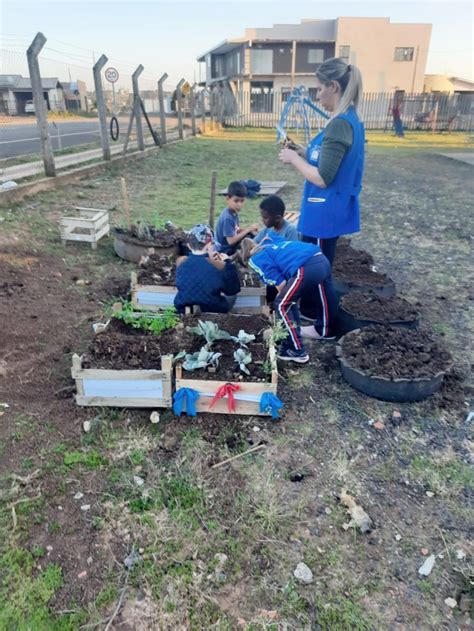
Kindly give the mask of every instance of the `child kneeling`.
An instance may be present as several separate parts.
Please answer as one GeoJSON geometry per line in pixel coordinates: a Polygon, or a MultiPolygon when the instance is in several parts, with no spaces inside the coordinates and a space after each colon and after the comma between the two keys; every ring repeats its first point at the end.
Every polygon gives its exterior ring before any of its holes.
{"type": "Polygon", "coordinates": [[[337,310],[337,302],[332,285],[330,264],[317,245],[298,241],[276,241],[266,246],[265,241],[250,253],[249,265],[267,285],[275,286],[278,292],[275,302],[275,311],[282,321],[288,332],[288,337],[282,342],[277,355],[280,360],[305,363],[310,359],[303,345],[302,337],[314,339],[333,339],[331,330],[337,310]],[[323,326],[319,327],[316,322],[312,326],[300,327],[300,317],[298,302],[303,296],[307,302],[317,296],[321,297],[324,309],[323,326]]]}
{"type": "Polygon", "coordinates": [[[191,229],[187,235],[188,246],[191,252],[189,256],[178,259],[176,275],[176,286],[178,290],[174,300],[175,307],[179,313],[183,313],[186,306],[198,305],[203,312],[227,313],[235,303],[236,296],[240,291],[240,282],[237,270],[227,255],[218,253],[214,249],[215,240],[213,230],[205,224],[198,224],[191,229]]]}

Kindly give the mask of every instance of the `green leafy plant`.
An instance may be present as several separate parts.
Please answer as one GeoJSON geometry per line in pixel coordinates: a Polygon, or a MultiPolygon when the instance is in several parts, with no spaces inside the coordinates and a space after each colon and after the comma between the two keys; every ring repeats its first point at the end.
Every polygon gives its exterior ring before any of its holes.
{"type": "Polygon", "coordinates": [[[190,371],[202,368],[211,367],[217,369],[219,362],[219,360],[222,354],[210,352],[205,344],[199,351],[192,354],[186,354],[183,364],[183,369],[190,371]]]}
{"type": "Polygon", "coordinates": [[[240,348],[234,352],[234,359],[239,366],[240,370],[250,376],[250,372],[246,366],[252,362],[252,357],[251,353],[240,348]]]}
{"type": "Polygon", "coordinates": [[[247,344],[255,340],[255,335],[246,333],[243,329],[239,330],[238,336],[232,336],[232,339],[237,342],[238,342],[240,346],[247,348],[247,344]]]}
{"type": "Polygon", "coordinates": [[[273,314],[272,319],[271,328],[264,332],[264,337],[266,341],[268,346],[278,346],[281,341],[287,338],[289,332],[286,330],[282,321],[274,316],[273,314]]]}
{"type": "Polygon", "coordinates": [[[206,340],[206,344],[205,347],[209,351],[213,343],[219,340],[230,340],[234,338],[227,332],[220,329],[216,322],[208,321],[203,321],[199,320],[197,326],[193,327],[187,327],[188,331],[197,335],[203,336],[206,340]]]}
{"type": "Polygon", "coordinates": [[[179,323],[179,317],[174,308],[170,307],[159,313],[143,312],[137,312],[132,303],[127,301],[123,303],[121,311],[113,311],[112,316],[135,328],[139,328],[157,335],[159,335],[166,330],[173,328],[179,323]]]}

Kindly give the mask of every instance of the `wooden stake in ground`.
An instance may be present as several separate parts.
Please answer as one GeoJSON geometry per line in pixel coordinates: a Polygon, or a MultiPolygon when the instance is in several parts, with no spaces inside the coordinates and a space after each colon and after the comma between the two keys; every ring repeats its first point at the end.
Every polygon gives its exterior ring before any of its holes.
{"type": "Polygon", "coordinates": [[[210,207],[209,224],[212,229],[214,229],[215,217],[215,212],[216,192],[217,172],[212,170],[211,181],[211,186],[210,207]]]}
{"type": "Polygon", "coordinates": [[[260,444],[260,445],[254,447],[241,453],[227,459],[219,463],[212,465],[213,470],[214,469],[220,467],[228,463],[244,456],[250,453],[254,452],[263,448],[267,445],[263,444],[260,444]]]}
{"type": "Polygon", "coordinates": [[[129,231],[131,228],[131,221],[129,201],[128,195],[125,178],[121,176],[121,188],[123,200],[126,221],[129,231]]]}

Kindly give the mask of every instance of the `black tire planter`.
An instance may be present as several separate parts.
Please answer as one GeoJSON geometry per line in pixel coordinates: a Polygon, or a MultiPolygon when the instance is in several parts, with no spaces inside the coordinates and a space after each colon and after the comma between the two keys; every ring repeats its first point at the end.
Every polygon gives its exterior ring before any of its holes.
{"type": "Polygon", "coordinates": [[[366,293],[373,293],[382,297],[393,297],[396,293],[396,287],[394,281],[388,278],[385,283],[378,285],[371,285],[367,284],[343,281],[333,277],[332,279],[334,290],[338,299],[350,292],[356,291],[366,293]]]}
{"type": "Polygon", "coordinates": [[[110,232],[114,240],[114,250],[119,257],[130,262],[138,263],[143,256],[147,255],[150,248],[153,248],[157,254],[171,255],[179,255],[180,243],[167,247],[162,247],[151,241],[143,241],[114,229],[110,232]]]}
{"type": "Polygon", "coordinates": [[[341,335],[350,332],[350,331],[363,328],[372,324],[377,324],[387,326],[393,326],[410,329],[418,328],[422,317],[419,314],[415,320],[392,320],[388,322],[382,322],[378,320],[360,319],[356,318],[355,316],[340,305],[338,313],[338,320],[339,330],[341,335]]]}
{"type": "MultiPolygon", "coordinates": [[[[342,347],[344,336],[338,342],[336,346],[336,355],[339,361],[343,378],[355,389],[369,396],[386,401],[399,402],[413,402],[422,400],[432,395],[440,389],[445,374],[450,366],[431,377],[389,379],[381,376],[368,375],[360,369],[352,367],[344,357],[342,347]]],[[[361,329],[356,329],[346,335],[354,335],[361,329]]]]}

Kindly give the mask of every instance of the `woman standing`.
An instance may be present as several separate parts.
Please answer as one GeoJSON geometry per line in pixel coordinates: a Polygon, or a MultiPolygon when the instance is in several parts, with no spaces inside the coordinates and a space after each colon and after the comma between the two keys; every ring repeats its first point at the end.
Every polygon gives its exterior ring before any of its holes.
{"type": "MultiPolygon", "coordinates": [[[[284,164],[290,164],[304,176],[305,180],[298,228],[304,241],[318,244],[332,266],[338,236],[360,231],[359,198],[364,165],[364,149],[365,139],[364,128],[357,115],[357,107],[362,94],[362,81],[360,72],[355,66],[346,64],[342,59],[334,58],[323,62],[316,73],[316,80],[320,103],[331,115],[326,127],[311,141],[306,150],[298,151],[285,147],[278,156],[284,164]]],[[[332,338],[334,324],[328,317],[326,291],[333,291],[332,283],[326,283],[326,290],[322,287],[314,301],[318,306],[318,313],[312,313],[310,304],[299,304],[303,319],[314,321],[314,325],[301,328],[302,335],[315,339],[332,338]]]]}

